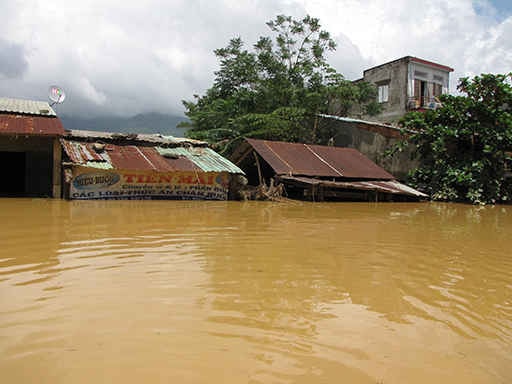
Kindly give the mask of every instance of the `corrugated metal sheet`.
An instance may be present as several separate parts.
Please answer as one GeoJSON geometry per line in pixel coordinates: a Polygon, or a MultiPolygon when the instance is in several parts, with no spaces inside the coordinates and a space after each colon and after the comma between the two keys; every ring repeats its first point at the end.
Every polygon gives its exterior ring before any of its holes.
{"type": "Polygon", "coordinates": [[[243,174],[241,170],[229,161],[210,149],[203,147],[186,147],[168,148],[128,145],[103,144],[97,143],[75,141],[67,139],[61,139],[62,147],[72,163],[91,167],[107,169],[146,170],[162,172],[179,171],[218,172],[238,173],[243,174]]]}
{"type": "Polygon", "coordinates": [[[377,133],[385,137],[390,138],[399,138],[403,136],[403,132],[413,133],[413,131],[401,128],[391,125],[363,120],[337,116],[324,114],[320,114],[317,116],[327,119],[332,120],[339,121],[343,123],[347,123],[358,128],[371,132],[377,133]]]}
{"type": "Polygon", "coordinates": [[[383,193],[397,194],[401,195],[412,196],[420,198],[427,198],[427,195],[408,186],[400,183],[395,180],[381,181],[346,181],[338,182],[328,181],[304,177],[282,176],[281,175],[280,180],[297,182],[302,184],[311,185],[321,185],[327,187],[341,189],[348,189],[368,191],[375,191],[383,193]]]}
{"type": "Polygon", "coordinates": [[[110,163],[110,158],[105,151],[101,152],[94,149],[94,143],[85,143],[77,142],[61,139],[60,141],[63,148],[65,152],[71,161],[76,164],[86,164],[89,162],[97,162],[110,163]]]}
{"type": "Polygon", "coordinates": [[[354,148],[344,148],[328,146],[310,145],[308,147],[333,167],[338,170],[341,170],[344,177],[353,178],[378,179],[394,179],[394,177],[354,148]]]}
{"type": "Polygon", "coordinates": [[[52,136],[64,134],[64,128],[59,118],[55,117],[45,117],[30,115],[2,114],[0,112],[0,134],[36,135],[48,135],[52,136]]]}
{"type": "Polygon", "coordinates": [[[231,162],[209,148],[203,147],[188,147],[164,148],[158,147],[157,150],[163,156],[170,158],[177,158],[182,157],[186,158],[192,162],[198,167],[205,172],[227,172],[231,173],[244,174],[242,170],[231,162]]]}
{"type": "Polygon", "coordinates": [[[155,148],[151,147],[141,147],[130,145],[123,146],[111,145],[107,145],[106,150],[110,157],[112,165],[117,169],[134,170],[151,170],[163,172],[171,171],[171,168],[162,156],[159,155],[155,148]]]}
{"type": "Polygon", "coordinates": [[[383,179],[392,180],[394,177],[355,149],[349,148],[332,147],[294,143],[279,142],[253,139],[247,139],[247,141],[257,152],[274,170],[279,175],[311,176],[340,178],[338,177],[369,179],[383,179]]]}
{"type": "Polygon", "coordinates": [[[88,161],[90,162],[85,163],[85,165],[83,166],[93,168],[106,170],[113,169],[113,167],[110,163],[104,162],[92,161],[88,161]]]}
{"type": "Polygon", "coordinates": [[[194,146],[207,146],[207,142],[185,138],[180,138],[172,136],[166,136],[159,134],[147,134],[125,133],[116,133],[95,131],[79,130],[66,130],[66,137],[71,138],[91,140],[122,141],[128,141],[149,143],[161,146],[171,146],[184,145],[188,144],[194,146]]]}
{"type": "Polygon", "coordinates": [[[319,117],[322,117],[335,120],[352,123],[357,123],[368,124],[392,129],[397,131],[400,132],[400,128],[393,126],[394,125],[384,124],[379,122],[375,122],[364,120],[346,117],[343,117],[334,115],[322,114],[318,114],[319,117]]]}
{"type": "Polygon", "coordinates": [[[0,98],[0,112],[15,113],[29,114],[33,115],[46,116],[56,116],[55,111],[49,106],[48,102],[42,101],[38,101],[22,99],[8,98],[0,98]]]}

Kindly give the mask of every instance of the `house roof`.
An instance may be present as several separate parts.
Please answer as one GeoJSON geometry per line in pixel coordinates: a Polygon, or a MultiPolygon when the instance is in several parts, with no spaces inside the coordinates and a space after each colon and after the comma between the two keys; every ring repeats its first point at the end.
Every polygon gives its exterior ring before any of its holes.
{"type": "Polygon", "coordinates": [[[57,116],[55,112],[46,101],[39,101],[22,99],[10,98],[0,98],[0,112],[7,113],[26,114],[42,116],[57,116]]]}
{"type": "Polygon", "coordinates": [[[78,139],[81,141],[85,141],[94,142],[99,140],[104,142],[123,143],[131,142],[141,144],[147,144],[167,147],[168,146],[179,146],[186,145],[207,147],[208,143],[207,142],[186,138],[162,135],[163,134],[147,134],[125,133],[117,133],[96,131],[80,130],[66,130],[65,136],[69,138],[78,139]]]}
{"type": "Polygon", "coordinates": [[[34,115],[8,114],[0,113],[0,134],[33,135],[37,135],[56,136],[64,134],[64,129],[61,120],[56,117],[46,117],[34,115]]]}
{"type": "MultiPolygon", "coordinates": [[[[295,143],[250,139],[246,139],[247,143],[269,164],[277,175],[321,177],[384,180],[393,180],[394,177],[355,149],[295,143]]],[[[236,160],[239,164],[244,156],[236,160]]]]}
{"type": "Polygon", "coordinates": [[[438,69],[448,72],[453,72],[454,70],[453,68],[427,60],[411,56],[404,56],[404,57],[384,63],[370,68],[363,71],[363,74],[367,72],[389,64],[401,61],[405,61],[408,62],[410,61],[437,68],[438,69]]]}
{"type": "Polygon", "coordinates": [[[108,169],[138,170],[164,172],[179,171],[214,172],[244,173],[239,168],[209,148],[200,147],[178,148],[167,148],[138,145],[119,145],[110,143],[86,142],[67,139],[61,139],[62,146],[72,164],[82,166],[95,168],[108,169]]]}

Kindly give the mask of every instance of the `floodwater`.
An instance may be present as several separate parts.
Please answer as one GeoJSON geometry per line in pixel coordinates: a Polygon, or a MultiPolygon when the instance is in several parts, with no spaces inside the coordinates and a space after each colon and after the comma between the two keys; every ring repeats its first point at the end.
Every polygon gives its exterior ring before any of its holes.
{"type": "Polygon", "coordinates": [[[0,383],[281,383],[512,383],[512,207],[476,207],[456,204],[203,202],[109,201],[72,202],[38,199],[0,199],[0,383]]]}

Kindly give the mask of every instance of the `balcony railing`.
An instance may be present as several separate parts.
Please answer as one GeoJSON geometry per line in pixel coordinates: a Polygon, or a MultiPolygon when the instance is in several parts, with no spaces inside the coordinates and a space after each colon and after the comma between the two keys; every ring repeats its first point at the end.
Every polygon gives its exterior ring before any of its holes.
{"type": "Polygon", "coordinates": [[[437,97],[410,97],[408,100],[407,109],[410,110],[416,110],[435,109],[440,108],[442,105],[440,101],[437,97]]]}

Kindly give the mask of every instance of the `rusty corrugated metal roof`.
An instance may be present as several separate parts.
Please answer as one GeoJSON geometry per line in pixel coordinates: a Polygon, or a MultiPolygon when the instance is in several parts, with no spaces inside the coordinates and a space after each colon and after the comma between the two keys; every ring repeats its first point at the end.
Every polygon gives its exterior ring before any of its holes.
{"type": "MultiPolygon", "coordinates": [[[[189,170],[194,169],[194,164],[182,164],[188,161],[182,161],[178,164],[174,164],[163,157],[152,147],[146,147],[130,145],[120,145],[96,143],[74,141],[66,139],[60,139],[65,152],[73,164],[98,167],[93,163],[100,163],[109,164],[111,168],[117,169],[140,170],[151,170],[163,172],[177,170],[189,170]]],[[[101,167],[108,167],[107,165],[101,167]]]]}
{"type": "Polygon", "coordinates": [[[157,148],[149,146],[121,145],[75,141],[67,139],[61,139],[61,143],[64,150],[71,162],[77,165],[128,170],[145,170],[162,172],[179,171],[218,172],[243,173],[239,168],[210,149],[201,147],[191,148],[157,148]]]}
{"type": "Polygon", "coordinates": [[[110,144],[106,146],[106,150],[110,157],[113,167],[117,169],[134,170],[149,170],[165,172],[173,170],[165,159],[152,147],[142,147],[131,145],[119,146],[110,144]]]}
{"type": "Polygon", "coordinates": [[[351,148],[332,147],[324,146],[251,139],[245,139],[256,151],[273,169],[279,175],[310,176],[317,177],[350,178],[369,179],[392,180],[394,177],[355,149],[351,148]]]}
{"type": "Polygon", "coordinates": [[[27,114],[45,116],[57,116],[55,112],[51,107],[46,101],[39,101],[23,99],[11,98],[0,98],[0,112],[14,113],[19,114],[27,114]]]}
{"type": "Polygon", "coordinates": [[[202,146],[208,146],[207,142],[186,138],[180,138],[172,136],[167,136],[160,134],[141,134],[133,133],[111,132],[92,131],[84,130],[66,130],[65,136],[71,139],[88,140],[90,141],[99,140],[114,142],[124,141],[145,143],[158,145],[159,146],[179,146],[183,145],[202,146]]]}
{"type": "Polygon", "coordinates": [[[0,134],[36,135],[48,135],[52,136],[61,135],[64,133],[64,128],[59,118],[55,117],[45,117],[33,115],[5,114],[0,114],[0,134]]]}
{"type": "Polygon", "coordinates": [[[333,188],[344,189],[350,189],[368,191],[377,191],[382,193],[386,193],[410,196],[421,198],[427,198],[427,195],[395,180],[375,181],[376,180],[368,181],[336,181],[336,182],[305,177],[284,176],[280,176],[280,179],[284,181],[294,181],[302,184],[315,185],[320,185],[333,188]]]}

